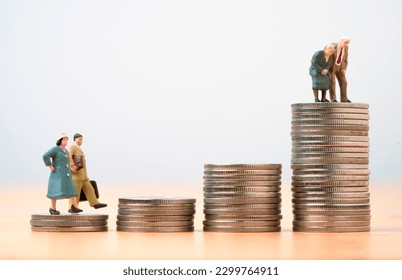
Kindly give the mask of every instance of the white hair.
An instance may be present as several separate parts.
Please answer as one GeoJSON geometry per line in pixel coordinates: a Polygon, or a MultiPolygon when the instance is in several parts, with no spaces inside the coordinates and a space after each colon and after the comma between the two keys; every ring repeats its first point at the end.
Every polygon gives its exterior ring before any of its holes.
{"type": "Polygon", "coordinates": [[[350,37],[348,36],[343,36],[339,39],[342,41],[343,40],[350,41],[350,37]]]}
{"type": "Polygon", "coordinates": [[[335,48],[335,44],[334,43],[330,43],[326,45],[325,44],[324,50],[330,48],[335,48]]]}

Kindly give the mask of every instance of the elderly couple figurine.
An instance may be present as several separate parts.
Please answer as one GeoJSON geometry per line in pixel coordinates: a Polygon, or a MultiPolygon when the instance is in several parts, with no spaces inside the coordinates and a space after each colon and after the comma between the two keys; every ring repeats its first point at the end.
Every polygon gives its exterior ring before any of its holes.
{"type": "Polygon", "coordinates": [[[346,71],[348,63],[348,48],[350,41],[350,37],[342,37],[338,43],[329,44],[325,46],[324,50],[318,51],[313,55],[309,72],[312,78],[312,86],[315,102],[330,102],[326,98],[326,92],[329,88],[331,102],[337,102],[335,88],[336,90],[336,79],[338,80],[340,91],[341,102],[351,102],[347,96],[347,88],[346,71]],[[322,95],[321,100],[318,97],[318,91],[321,90],[322,95]]]}
{"type": "Polygon", "coordinates": [[[51,199],[51,207],[49,211],[51,215],[59,215],[60,211],[56,210],[56,200],[70,198],[70,207],[68,211],[70,213],[78,213],[83,211],[77,207],[80,199],[81,189],[84,192],[91,206],[96,209],[108,206],[107,205],[98,201],[96,197],[95,192],[89,181],[87,174],[85,157],[80,147],[83,141],[83,136],[80,134],[74,134],[74,143],[68,151],[66,147],[69,138],[66,134],[62,133],[57,139],[55,146],[46,152],[43,156],[44,163],[51,170],[48,185],[47,197],[51,199]],[[77,161],[73,160],[74,155],[80,157],[80,166],[76,167],[77,161]]]}

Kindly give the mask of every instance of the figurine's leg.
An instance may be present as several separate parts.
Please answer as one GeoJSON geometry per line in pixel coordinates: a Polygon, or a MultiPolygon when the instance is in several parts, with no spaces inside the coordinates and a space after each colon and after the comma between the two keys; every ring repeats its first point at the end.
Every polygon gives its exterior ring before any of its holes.
{"type": "Polygon", "coordinates": [[[51,208],[55,210],[56,210],[56,201],[58,200],[54,199],[51,199],[51,208]]]}
{"type": "Polygon", "coordinates": [[[330,77],[330,86],[329,90],[330,94],[330,99],[332,103],[335,99],[336,101],[336,78],[335,73],[331,72],[330,77]]]}
{"type": "Polygon", "coordinates": [[[318,95],[318,89],[313,89],[314,99],[315,97],[315,102],[319,102],[318,95]]]}
{"type": "Polygon", "coordinates": [[[321,90],[322,96],[321,101],[324,102],[329,102],[326,98],[326,94],[327,90],[323,90],[325,89],[321,90]]]}
{"type": "Polygon", "coordinates": [[[339,83],[340,91],[341,100],[342,102],[346,102],[348,100],[347,91],[347,82],[345,74],[341,71],[339,71],[336,75],[337,78],[339,83]]]}

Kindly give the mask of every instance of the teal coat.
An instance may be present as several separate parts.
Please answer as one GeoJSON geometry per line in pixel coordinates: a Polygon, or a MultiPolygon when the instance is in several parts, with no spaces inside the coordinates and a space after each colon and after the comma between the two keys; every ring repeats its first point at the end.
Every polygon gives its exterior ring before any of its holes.
{"type": "Polygon", "coordinates": [[[309,69],[309,74],[311,75],[312,79],[312,88],[315,89],[329,89],[330,85],[330,74],[328,71],[327,75],[323,75],[322,76],[321,71],[325,69],[329,70],[331,67],[333,63],[333,56],[329,57],[328,61],[325,60],[324,52],[322,49],[321,51],[317,51],[313,56],[311,61],[311,65],[309,69]]]}
{"type": "Polygon", "coordinates": [[[60,199],[73,197],[77,195],[76,189],[74,183],[72,179],[72,175],[70,170],[69,157],[68,151],[63,151],[60,147],[56,146],[47,151],[43,156],[43,159],[46,166],[52,165],[54,167],[55,171],[50,174],[48,185],[47,197],[51,199],[60,199]]]}

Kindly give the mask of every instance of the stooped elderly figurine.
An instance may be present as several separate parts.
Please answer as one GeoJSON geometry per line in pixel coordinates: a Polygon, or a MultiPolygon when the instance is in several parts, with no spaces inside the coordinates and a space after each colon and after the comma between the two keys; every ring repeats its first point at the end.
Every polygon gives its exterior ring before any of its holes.
{"type": "Polygon", "coordinates": [[[312,85],[313,93],[315,98],[315,102],[320,102],[320,99],[318,97],[318,92],[320,89],[322,93],[321,102],[330,102],[326,98],[326,92],[330,86],[330,69],[333,63],[334,44],[327,44],[324,49],[316,52],[314,54],[311,61],[311,65],[309,69],[309,73],[312,78],[312,85]]]}
{"type": "Polygon", "coordinates": [[[348,99],[347,92],[347,85],[346,72],[348,64],[348,57],[350,38],[346,36],[342,36],[339,42],[334,44],[335,48],[334,47],[333,60],[333,64],[330,70],[330,83],[331,81],[330,90],[330,98],[332,102],[337,102],[336,97],[336,80],[338,80],[340,91],[340,102],[352,102],[348,99]]]}
{"type": "Polygon", "coordinates": [[[69,154],[66,148],[68,137],[66,134],[62,133],[57,139],[56,146],[47,151],[43,156],[44,164],[48,166],[51,172],[50,175],[48,185],[47,197],[51,199],[51,207],[49,211],[51,215],[59,215],[60,211],[56,210],[56,201],[59,199],[64,199],[69,198],[70,200],[71,208],[67,211],[70,213],[78,213],[83,211],[78,208],[76,197],[77,195],[70,168],[69,159],[69,154]]]}

